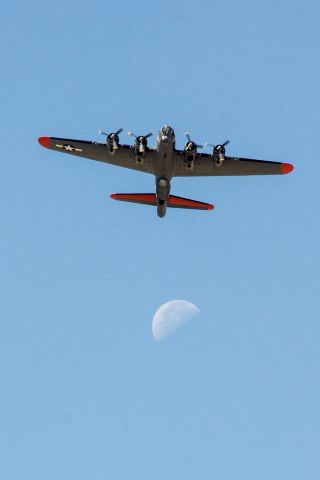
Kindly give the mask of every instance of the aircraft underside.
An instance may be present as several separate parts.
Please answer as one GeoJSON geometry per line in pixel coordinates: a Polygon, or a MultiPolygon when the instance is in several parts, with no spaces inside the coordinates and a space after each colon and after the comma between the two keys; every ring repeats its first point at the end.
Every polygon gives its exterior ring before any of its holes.
{"type": "Polygon", "coordinates": [[[176,176],[218,176],[263,175],[285,174],[293,171],[293,166],[288,163],[277,162],[226,156],[225,148],[229,141],[217,145],[205,144],[212,147],[212,153],[199,153],[198,149],[205,147],[197,144],[190,139],[190,134],[186,133],[187,140],[183,150],[175,149],[175,135],[172,127],[166,125],[159,130],[156,148],[148,148],[148,139],[152,134],[138,136],[129,131],[129,135],[135,137],[134,145],[119,144],[119,135],[122,129],[112,133],[99,132],[106,135],[106,143],[51,137],[39,137],[38,141],[44,147],[61,152],[123,167],[155,175],[156,181],[155,193],[135,193],[123,194],[115,193],[111,195],[111,199],[156,206],[158,217],[165,217],[167,207],[203,210],[210,210],[214,208],[212,204],[179,197],[170,194],[170,187],[171,179],[176,176]]]}

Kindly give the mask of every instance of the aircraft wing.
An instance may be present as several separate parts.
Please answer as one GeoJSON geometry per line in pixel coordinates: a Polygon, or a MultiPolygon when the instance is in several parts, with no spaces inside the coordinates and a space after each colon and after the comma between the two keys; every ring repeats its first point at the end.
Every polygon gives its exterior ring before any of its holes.
{"type": "Polygon", "coordinates": [[[261,160],[243,158],[226,156],[224,161],[219,165],[217,165],[214,155],[204,154],[197,154],[193,163],[191,164],[187,162],[183,151],[175,151],[175,171],[174,176],[229,176],[252,175],[263,175],[286,174],[293,170],[293,166],[289,163],[285,163],[261,160]]]}
{"type": "Polygon", "coordinates": [[[131,169],[149,173],[153,173],[155,160],[155,151],[148,148],[143,159],[141,161],[137,161],[135,154],[134,148],[128,145],[122,145],[112,153],[109,150],[106,143],[101,143],[89,141],[51,137],[39,137],[38,141],[43,147],[64,153],[67,153],[74,156],[78,156],[131,169]]]}

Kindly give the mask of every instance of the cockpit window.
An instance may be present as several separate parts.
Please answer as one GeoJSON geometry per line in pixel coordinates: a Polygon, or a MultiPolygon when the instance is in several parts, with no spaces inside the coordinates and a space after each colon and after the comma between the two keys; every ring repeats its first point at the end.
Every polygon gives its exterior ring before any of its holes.
{"type": "Polygon", "coordinates": [[[167,136],[172,135],[173,133],[173,131],[171,127],[167,125],[162,128],[162,133],[167,136]]]}

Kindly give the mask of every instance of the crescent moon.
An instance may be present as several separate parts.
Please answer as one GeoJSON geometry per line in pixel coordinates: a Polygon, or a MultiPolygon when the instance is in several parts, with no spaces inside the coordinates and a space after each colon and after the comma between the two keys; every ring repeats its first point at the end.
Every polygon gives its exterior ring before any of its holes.
{"type": "Polygon", "coordinates": [[[172,300],[162,305],[156,312],[152,321],[152,330],[153,336],[157,341],[162,339],[193,318],[199,311],[198,307],[186,300],[172,300]]]}

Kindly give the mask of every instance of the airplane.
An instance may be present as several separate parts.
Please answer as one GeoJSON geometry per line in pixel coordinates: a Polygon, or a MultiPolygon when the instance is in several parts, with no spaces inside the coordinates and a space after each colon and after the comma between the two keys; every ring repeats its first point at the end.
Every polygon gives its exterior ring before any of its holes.
{"type": "Polygon", "coordinates": [[[105,135],[106,139],[104,143],[92,141],[79,140],[42,136],[38,138],[39,144],[46,148],[69,154],[152,174],[155,176],[155,193],[111,193],[111,199],[156,206],[159,218],[165,217],[167,207],[204,210],[211,210],[215,207],[211,204],[176,196],[170,194],[171,181],[173,177],[205,176],[271,175],[276,174],[287,174],[293,170],[293,164],[227,156],[224,150],[229,141],[215,145],[207,143],[199,145],[192,141],[188,132],[185,133],[187,140],[183,150],[175,149],[175,131],[170,125],[165,125],[158,131],[156,148],[149,148],[147,139],[153,134],[136,135],[129,131],[129,135],[135,138],[134,145],[120,144],[119,135],[123,130],[122,128],[110,133],[99,131],[99,134],[105,135]],[[199,153],[197,150],[206,146],[212,147],[212,153],[199,153]]]}

